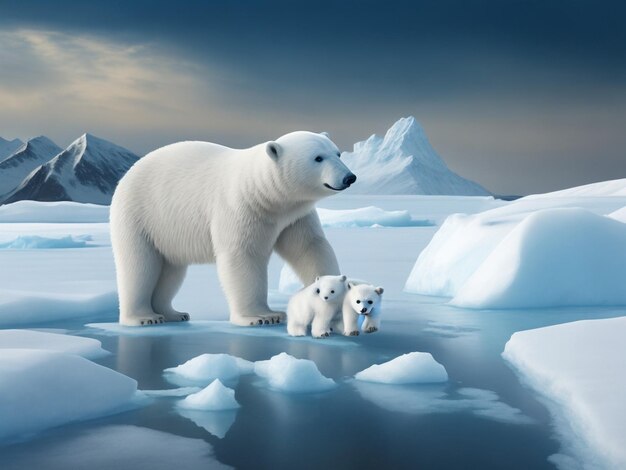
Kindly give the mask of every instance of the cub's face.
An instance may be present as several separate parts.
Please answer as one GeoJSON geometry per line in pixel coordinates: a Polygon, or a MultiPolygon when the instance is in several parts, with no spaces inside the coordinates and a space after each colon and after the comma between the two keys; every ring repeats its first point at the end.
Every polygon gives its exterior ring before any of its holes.
{"type": "Polygon", "coordinates": [[[276,142],[269,142],[266,146],[266,152],[273,161],[279,174],[279,183],[296,199],[314,201],[334,194],[343,191],[356,181],[356,177],[340,159],[340,152],[337,147],[326,135],[300,131],[281,136],[276,142]]]}
{"type": "Polygon", "coordinates": [[[315,294],[320,297],[322,301],[329,302],[338,301],[342,299],[347,289],[346,282],[346,276],[322,276],[317,278],[313,286],[315,294]]]}
{"type": "Polygon", "coordinates": [[[374,307],[380,304],[384,290],[382,287],[376,287],[372,285],[364,284],[355,285],[349,282],[348,287],[348,297],[350,301],[350,305],[354,310],[356,312],[361,315],[369,315],[374,307]]]}

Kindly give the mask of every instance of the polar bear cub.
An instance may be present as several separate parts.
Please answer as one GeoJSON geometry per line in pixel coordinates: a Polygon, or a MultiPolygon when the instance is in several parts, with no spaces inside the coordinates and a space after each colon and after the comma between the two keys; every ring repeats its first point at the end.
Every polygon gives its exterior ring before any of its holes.
{"type": "Polygon", "coordinates": [[[364,320],[362,326],[362,330],[366,333],[372,333],[377,331],[380,327],[380,319],[382,295],[384,291],[383,287],[378,287],[368,284],[356,284],[352,282],[348,282],[348,289],[342,304],[342,309],[343,331],[345,336],[355,336],[359,335],[359,330],[358,321],[359,315],[364,315],[364,320]]]}
{"type": "Polygon", "coordinates": [[[347,291],[346,276],[336,276],[328,275],[315,278],[315,282],[293,295],[287,306],[287,330],[290,336],[306,336],[308,326],[311,325],[311,335],[318,338],[329,337],[331,330],[332,322],[341,310],[343,301],[347,291]]]}

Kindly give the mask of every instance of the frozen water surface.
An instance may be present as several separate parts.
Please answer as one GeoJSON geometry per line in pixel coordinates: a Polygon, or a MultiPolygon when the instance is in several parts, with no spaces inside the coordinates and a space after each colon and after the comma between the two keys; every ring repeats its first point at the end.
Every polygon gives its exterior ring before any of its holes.
{"type": "MultiPolygon", "coordinates": [[[[356,338],[332,337],[327,340],[287,337],[283,326],[239,328],[227,324],[227,308],[213,267],[192,267],[174,306],[191,314],[193,322],[132,329],[115,326],[114,269],[102,224],[64,223],[62,234],[92,234],[99,247],[61,250],[3,250],[0,255],[0,321],[3,327],[29,328],[97,339],[110,354],[92,360],[131,378],[152,398],[141,406],[119,413],[42,431],[24,443],[0,443],[0,468],[115,468],[119,470],[142,468],[214,468],[219,464],[240,468],[473,468],[542,469],[573,460],[555,432],[552,416],[535,391],[525,386],[500,354],[514,332],[578,320],[624,316],[626,309],[617,307],[487,310],[467,310],[447,305],[448,299],[423,296],[401,292],[417,257],[439,227],[355,228],[326,228],[345,274],[385,286],[381,331],[356,338]],[[204,354],[226,354],[249,361],[265,361],[283,352],[296,358],[312,360],[321,374],[337,384],[325,392],[301,394],[283,393],[265,385],[265,379],[254,374],[241,375],[235,383],[229,383],[240,409],[215,412],[180,409],[176,404],[198,388],[176,389],[163,372],[204,354]],[[448,373],[447,383],[395,385],[355,381],[355,374],[375,364],[382,364],[409,352],[428,352],[448,373]]],[[[474,213],[504,204],[489,198],[342,197],[327,200],[320,206],[340,210],[376,206],[386,211],[407,210],[412,218],[434,220],[439,225],[450,212],[474,213]]],[[[284,308],[289,297],[277,291],[281,260],[273,259],[270,265],[270,305],[275,308],[284,308]]],[[[24,231],[13,228],[9,240],[25,233],[51,237],[44,224],[23,224],[24,231]]]]}

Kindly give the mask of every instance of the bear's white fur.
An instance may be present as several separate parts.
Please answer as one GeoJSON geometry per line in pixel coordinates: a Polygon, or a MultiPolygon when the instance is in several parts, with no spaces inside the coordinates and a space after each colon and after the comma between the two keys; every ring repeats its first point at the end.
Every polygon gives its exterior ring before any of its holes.
{"type": "Polygon", "coordinates": [[[347,291],[346,276],[338,276],[328,275],[316,278],[315,282],[309,286],[302,289],[292,296],[287,306],[287,331],[292,336],[306,336],[309,324],[311,326],[311,335],[318,338],[328,337],[332,331],[331,324],[341,310],[344,297],[347,291]]]}
{"type": "Polygon", "coordinates": [[[188,315],[172,309],[172,300],[183,282],[188,264],[216,263],[219,277],[229,305],[231,322],[240,325],[267,324],[284,320],[284,313],[270,310],[267,303],[267,267],[271,252],[275,251],[288,262],[307,286],[319,275],[340,274],[336,257],[324,234],[314,206],[316,201],[347,188],[356,178],[341,161],[337,146],[325,135],[301,131],[288,134],[276,140],[245,149],[233,149],[207,142],[181,142],[155,150],[137,162],[120,181],[111,204],[110,223],[120,305],[120,322],[125,325],[143,325],[190,319],[188,315]]]}
{"type": "Polygon", "coordinates": [[[349,336],[355,336],[359,334],[359,330],[358,321],[359,315],[364,315],[364,320],[362,326],[362,330],[366,333],[372,333],[380,330],[380,320],[382,296],[384,291],[383,287],[378,287],[368,284],[356,284],[352,282],[348,282],[348,289],[344,298],[342,306],[342,324],[344,335],[349,336]]]}

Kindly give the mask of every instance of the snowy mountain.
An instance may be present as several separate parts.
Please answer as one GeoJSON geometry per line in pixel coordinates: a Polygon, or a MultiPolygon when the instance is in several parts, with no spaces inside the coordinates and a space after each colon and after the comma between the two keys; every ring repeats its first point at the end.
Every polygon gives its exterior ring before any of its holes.
{"type": "Polygon", "coordinates": [[[358,178],[349,191],[353,194],[414,194],[437,195],[490,195],[488,191],[479,185],[458,175],[449,169],[430,144],[422,128],[413,117],[400,119],[389,129],[383,138],[373,135],[365,141],[356,143],[352,152],[344,152],[341,158],[358,178]]]}
{"type": "Polygon", "coordinates": [[[118,181],[133,164],[138,160],[138,156],[124,148],[89,134],[84,134],[51,160],[34,170],[21,182],[17,188],[1,200],[0,203],[9,203],[21,200],[56,201],[66,200],[99,204],[110,204],[112,195],[118,181]]]}
{"type": "Polygon", "coordinates": [[[0,137],[0,162],[6,158],[19,149],[24,143],[20,139],[6,140],[0,137]]]}
{"type": "Polygon", "coordinates": [[[45,136],[40,136],[29,140],[16,151],[0,162],[0,198],[5,195],[13,191],[20,183],[25,178],[35,169],[46,162],[63,150],[45,136]]]}

